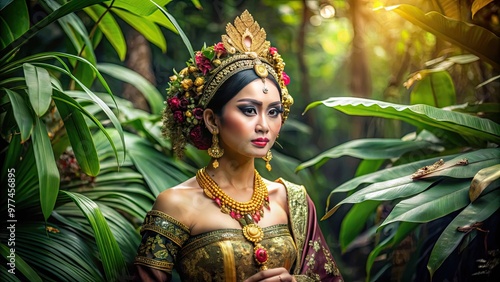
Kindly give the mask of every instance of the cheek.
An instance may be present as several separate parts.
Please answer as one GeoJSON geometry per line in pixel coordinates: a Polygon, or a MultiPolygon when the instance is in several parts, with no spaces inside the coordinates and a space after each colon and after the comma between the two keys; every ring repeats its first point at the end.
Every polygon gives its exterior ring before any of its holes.
{"type": "Polygon", "coordinates": [[[224,129],[228,134],[232,136],[236,135],[238,136],[243,134],[248,131],[251,125],[246,121],[234,115],[229,118],[224,119],[222,124],[224,129]]]}
{"type": "Polygon", "coordinates": [[[282,125],[282,121],[281,117],[279,118],[272,119],[269,123],[270,129],[271,132],[275,134],[279,134],[280,131],[283,124],[282,125]]]}

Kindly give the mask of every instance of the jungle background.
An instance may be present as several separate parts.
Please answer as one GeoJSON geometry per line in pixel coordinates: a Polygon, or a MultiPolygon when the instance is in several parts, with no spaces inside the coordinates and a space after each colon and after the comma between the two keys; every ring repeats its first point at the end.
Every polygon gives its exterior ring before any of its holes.
{"type": "Polygon", "coordinates": [[[265,171],[263,162],[258,162],[258,170],[269,179],[280,177],[305,185],[316,205],[322,229],[346,281],[493,281],[498,278],[500,257],[498,229],[500,183],[499,179],[500,7],[499,1],[449,0],[367,1],[358,0],[262,1],[194,1],[4,0],[0,2],[1,28],[0,79],[2,182],[1,212],[5,225],[1,232],[1,281],[125,281],[131,278],[133,258],[140,241],[139,228],[157,193],[190,177],[209,160],[206,153],[188,147],[185,159],[173,158],[169,141],[161,138],[161,113],[169,77],[184,67],[193,50],[219,42],[227,23],[247,8],[285,60],[295,104],[273,151],[272,172],[265,171]]]}

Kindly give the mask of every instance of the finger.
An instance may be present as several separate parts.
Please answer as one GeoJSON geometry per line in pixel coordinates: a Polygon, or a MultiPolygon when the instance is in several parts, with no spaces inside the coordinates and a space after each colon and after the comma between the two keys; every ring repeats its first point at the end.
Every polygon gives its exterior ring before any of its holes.
{"type": "MultiPolygon", "coordinates": [[[[289,275],[288,271],[284,268],[282,267],[280,268],[275,268],[262,271],[259,272],[255,274],[248,278],[245,282],[266,281],[272,282],[275,281],[279,281],[278,275],[279,276],[280,274],[282,278],[285,275],[289,275]]],[[[290,281],[292,280],[287,280],[290,281]]]]}

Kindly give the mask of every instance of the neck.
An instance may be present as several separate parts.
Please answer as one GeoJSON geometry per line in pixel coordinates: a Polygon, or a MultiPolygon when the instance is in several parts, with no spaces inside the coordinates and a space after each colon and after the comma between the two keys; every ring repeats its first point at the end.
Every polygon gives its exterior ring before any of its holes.
{"type": "Polygon", "coordinates": [[[254,183],[254,173],[255,169],[254,164],[254,159],[252,158],[245,161],[237,162],[239,161],[222,158],[218,160],[219,164],[218,168],[214,169],[212,165],[212,160],[206,168],[206,171],[219,186],[222,189],[226,188],[243,189],[253,189],[254,183]]]}

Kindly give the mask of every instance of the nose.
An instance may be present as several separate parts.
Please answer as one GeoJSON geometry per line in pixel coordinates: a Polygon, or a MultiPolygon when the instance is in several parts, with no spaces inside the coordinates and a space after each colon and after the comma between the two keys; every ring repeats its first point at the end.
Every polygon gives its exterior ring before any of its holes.
{"type": "Polygon", "coordinates": [[[269,131],[269,125],[265,115],[259,115],[259,119],[256,126],[256,132],[268,133],[269,131]]]}

